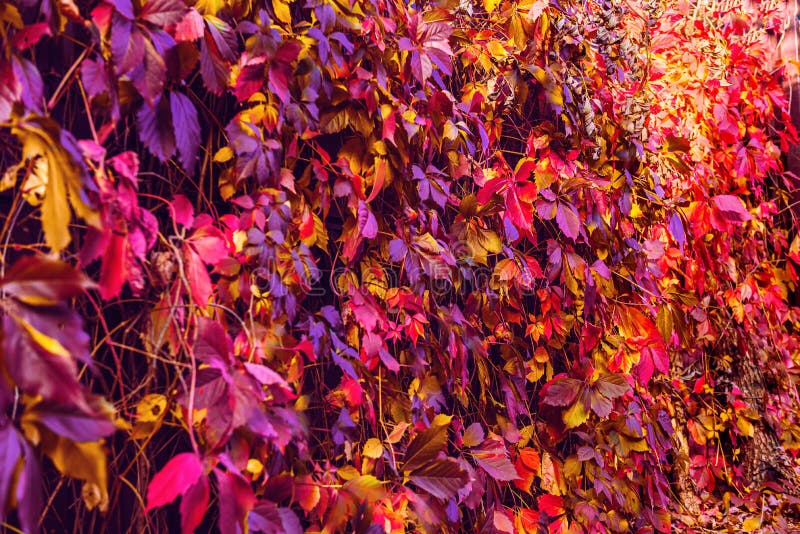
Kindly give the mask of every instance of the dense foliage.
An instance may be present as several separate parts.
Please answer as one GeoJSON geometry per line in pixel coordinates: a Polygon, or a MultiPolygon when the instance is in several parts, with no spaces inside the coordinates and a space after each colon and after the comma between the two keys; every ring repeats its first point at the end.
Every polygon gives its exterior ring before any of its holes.
{"type": "Polygon", "coordinates": [[[797,140],[769,33],[781,33],[782,13],[773,3],[719,6],[686,1],[454,0],[408,2],[383,0],[21,0],[0,2],[0,125],[2,169],[2,348],[0,354],[0,521],[9,528],[66,532],[407,532],[668,532],[674,526],[789,531],[795,504],[794,459],[800,449],[796,382],[800,353],[796,299],[800,245],[791,205],[796,177],[782,171],[781,155],[797,140]]]}

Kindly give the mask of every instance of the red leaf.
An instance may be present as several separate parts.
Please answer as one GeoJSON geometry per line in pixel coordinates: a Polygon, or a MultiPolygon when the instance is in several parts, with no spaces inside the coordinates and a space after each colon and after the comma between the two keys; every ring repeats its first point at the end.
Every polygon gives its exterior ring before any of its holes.
{"type": "Polygon", "coordinates": [[[101,297],[106,301],[118,296],[128,276],[127,247],[127,241],[125,236],[112,231],[108,244],[103,255],[102,266],[98,288],[101,297]]]}
{"type": "Polygon", "coordinates": [[[148,486],[146,513],[158,507],[171,503],[179,496],[183,495],[205,474],[202,460],[194,453],[188,452],[176,455],[153,477],[148,486]]]}
{"type": "Polygon", "coordinates": [[[573,404],[576,398],[582,382],[578,380],[561,376],[563,377],[555,377],[544,386],[540,394],[544,403],[553,406],[569,406],[573,404]]]}
{"type": "Polygon", "coordinates": [[[207,510],[210,494],[210,488],[207,476],[201,476],[198,481],[189,487],[183,495],[180,506],[182,534],[189,534],[193,532],[200,525],[207,510]]]}
{"type": "Polygon", "coordinates": [[[18,260],[6,273],[5,277],[0,280],[0,286],[6,294],[15,298],[25,303],[37,305],[54,305],[60,301],[65,300],[81,295],[85,289],[92,286],[91,282],[81,273],[66,263],[58,260],[36,256],[27,256],[18,260]]]}
{"type": "Polygon", "coordinates": [[[265,58],[261,57],[248,58],[244,53],[242,59],[243,64],[236,79],[236,84],[234,90],[234,94],[240,102],[246,100],[255,93],[260,90],[264,82],[265,58]]]}
{"type": "Polygon", "coordinates": [[[213,289],[210,277],[206,267],[204,261],[190,246],[184,245],[183,249],[184,255],[184,267],[186,276],[189,283],[189,287],[193,300],[197,306],[204,308],[208,304],[208,300],[212,293],[213,289]]]}
{"type": "MultiPolygon", "coordinates": [[[[222,231],[215,227],[206,224],[197,228],[190,236],[187,242],[199,255],[207,265],[217,265],[223,258],[228,257],[228,248],[222,231]]],[[[205,216],[201,215],[195,220],[195,225],[205,216]]]]}
{"type": "Polygon", "coordinates": [[[41,22],[27,25],[20,30],[16,32],[10,41],[13,46],[20,50],[25,50],[37,44],[42,37],[51,35],[50,25],[46,22],[41,22]]]}
{"type": "Polygon", "coordinates": [[[602,376],[591,386],[608,398],[613,399],[623,395],[629,391],[631,387],[624,375],[618,374],[607,374],[602,376]]]}
{"type": "Polygon", "coordinates": [[[231,532],[244,531],[242,524],[244,519],[253,508],[256,502],[256,498],[249,483],[240,476],[227,472],[223,473],[219,470],[214,470],[219,487],[220,511],[219,524],[222,532],[231,532]]]}
{"type": "Polygon", "coordinates": [[[565,514],[563,498],[559,496],[550,494],[544,494],[539,497],[538,502],[540,512],[546,513],[551,519],[565,514]]]}

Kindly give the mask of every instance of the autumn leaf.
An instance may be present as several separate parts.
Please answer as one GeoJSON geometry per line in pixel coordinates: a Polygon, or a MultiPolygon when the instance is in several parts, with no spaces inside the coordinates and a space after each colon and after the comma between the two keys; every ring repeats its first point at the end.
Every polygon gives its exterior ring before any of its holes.
{"type": "Polygon", "coordinates": [[[23,160],[32,160],[39,157],[43,158],[42,177],[46,184],[45,194],[41,209],[41,219],[47,245],[55,252],[59,252],[65,248],[71,240],[69,225],[72,218],[70,205],[77,215],[91,226],[99,226],[99,217],[92,194],[96,192],[96,186],[89,180],[86,168],[74,139],[70,133],[61,129],[54,120],[42,117],[30,116],[14,124],[12,132],[21,142],[23,160]]]}
{"type": "Polygon", "coordinates": [[[205,477],[205,471],[201,459],[194,453],[179,453],[170,459],[167,463],[150,481],[147,492],[147,505],[145,511],[148,512],[155,508],[171,503],[179,496],[184,495],[201,477],[205,477]]]}
{"type": "Polygon", "coordinates": [[[408,476],[409,480],[416,485],[439,499],[446,500],[454,497],[467,484],[469,480],[466,472],[460,468],[456,460],[448,458],[431,462],[426,465],[411,472],[408,476]]]}
{"type": "Polygon", "coordinates": [[[437,416],[434,420],[429,428],[421,432],[410,442],[406,451],[402,468],[404,472],[410,472],[427,464],[438,457],[439,453],[445,449],[447,442],[447,432],[449,424],[449,419],[437,416]]]}

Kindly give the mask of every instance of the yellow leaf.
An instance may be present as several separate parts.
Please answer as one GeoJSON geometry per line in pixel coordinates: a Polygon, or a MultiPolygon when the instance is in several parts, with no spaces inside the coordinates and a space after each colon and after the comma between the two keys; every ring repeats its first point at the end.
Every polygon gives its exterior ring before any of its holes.
{"type": "Polygon", "coordinates": [[[447,120],[443,127],[443,137],[448,140],[453,141],[457,138],[459,134],[459,130],[451,120],[447,120]]]}
{"type": "Polygon", "coordinates": [[[292,24],[291,11],[289,6],[290,2],[285,0],[273,0],[272,4],[276,17],[282,22],[286,24],[292,24]]]}
{"type": "Polygon", "coordinates": [[[370,438],[365,444],[363,450],[363,456],[369,458],[376,459],[380,458],[383,454],[383,447],[381,443],[378,439],[374,438],[370,438]]]}
{"type": "Polygon", "coordinates": [[[483,0],[484,9],[485,9],[487,13],[491,13],[495,11],[498,7],[500,4],[501,0],[483,0]]]}
{"type": "Polygon", "coordinates": [[[260,476],[264,469],[263,463],[258,460],[259,459],[249,458],[247,464],[246,471],[251,474],[252,477],[256,478],[260,476]]]}
{"type": "Polygon", "coordinates": [[[382,497],[384,492],[383,483],[372,475],[361,475],[349,480],[344,484],[343,489],[355,497],[359,501],[375,502],[382,497]]]}
{"type": "Polygon", "coordinates": [[[743,417],[737,417],[736,424],[739,430],[743,436],[748,437],[754,437],[754,426],[752,422],[747,419],[743,417]]]}
{"type": "Polygon", "coordinates": [[[233,158],[234,154],[233,149],[229,146],[224,146],[217,151],[213,157],[213,161],[219,163],[224,163],[228,161],[233,158]]]}
{"type": "Polygon", "coordinates": [[[750,517],[743,521],[742,527],[745,532],[753,532],[761,526],[761,522],[759,518],[755,517],[750,517]]]}
{"type": "Polygon", "coordinates": [[[137,421],[142,422],[152,422],[157,420],[162,417],[166,409],[167,403],[166,397],[162,394],[149,394],[140,400],[136,407],[137,415],[137,421]]]}
{"type": "MultiPolygon", "coordinates": [[[[46,183],[44,198],[41,209],[41,219],[47,245],[55,252],[59,252],[67,246],[71,239],[69,228],[71,219],[70,204],[79,217],[83,219],[90,225],[96,227],[100,225],[99,213],[91,206],[84,202],[85,195],[83,184],[85,170],[62,143],[74,143],[73,139],[64,135],[57,123],[51,119],[33,116],[17,123],[11,131],[21,142],[23,160],[42,158],[42,174],[39,178],[46,183]]],[[[78,147],[71,147],[76,151],[78,147]]]]}
{"type": "Polygon", "coordinates": [[[491,55],[496,59],[502,59],[507,56],[507,52],[503,46],[498,40],[492,40],[487,43],[487,48],[491,55]]]}
{"type": "Polygon", "coordinates": [[[43,449],[60,473],[68,477],[85,481],[89,486],[84,495],[88,505],[96,506],[103,511],[108,505],[107,476],[106,454],[100,442],[93,442],[77,443],[52,434],[43,442],[43,449]]]}
{"type": "Polygon", "coordinates": [[[576,427],[584,423],[588,418],[589,414],[585,407],[583,402],[579,400],[574,405],[564,412],[562,417],[567,429],[576,427]]]}

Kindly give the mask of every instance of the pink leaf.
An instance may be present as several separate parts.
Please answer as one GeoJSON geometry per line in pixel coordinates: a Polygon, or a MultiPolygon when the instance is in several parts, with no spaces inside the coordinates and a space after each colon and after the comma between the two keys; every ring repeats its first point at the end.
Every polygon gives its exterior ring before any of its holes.
{"type": "Polygon", "coordinates": [[[153,477],[148,486],[146,512],[174,501],[178,496],[183,495],[204,475],[204,467],[199,457],[194,453],[187,452],[176,455],[153,477]]]}
{"type": "Polygon", "coordinates": [[[572,205],[565,203],[560,203],[557,205],[556,216],[556,220],[563,233],[568,237],[574,240],[578,237],[580,230],[580,220],[578,214],[572,205]]]}
{"type": "Polygon", "coordinates": [[[187,241],[191,246],[199,255],[206,264],[211,265],[215,265],[220,262],[223,258],[228,257],[228,248],[224,238],[222,231],[215,227],[208,225],[204,225],[195,230],[187,241]]]}
{"type": "Polygon", "coordinates": [[[375,238],[378,232],[378,226],[377,221],[374,215],[370,210],[367,204],[363,201],[359,201],[357,218],[358,228],[363,237],[370,239],[375,238]]]}
{"type": "Polygon", "coordinates": [[[205,24],[203,16],[194,8],[190,8],[181,21],[176,24],[174,31],[175,40],[179,42],[193,41],[203,37],[205,30],[205,24]]]}
{"type": "Polygon", "coordinates": [[[739,197],[732,195],[718,195],[712,198],[715,205],[720,211],[725,219],[732,223],[742,223],[752,219],[752,216],[746,208],[743,201],[739,197]]]}
{"type": "Polygon", "coordinates": [[[170,205],[170,209],[172,216],[177,223],[187,228],[192,228],[194,221],[194,209],[187,197],[183,195],[176,195],[170,205]]]}

